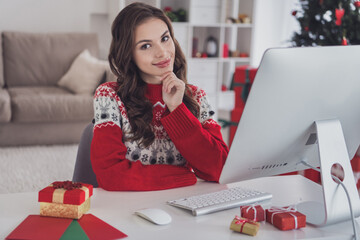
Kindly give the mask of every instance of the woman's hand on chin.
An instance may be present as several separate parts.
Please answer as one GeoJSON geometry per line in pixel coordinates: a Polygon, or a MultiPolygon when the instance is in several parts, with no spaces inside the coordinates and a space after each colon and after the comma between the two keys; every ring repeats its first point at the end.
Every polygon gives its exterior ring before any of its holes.
{"type": "Polygon", "coordinates": [[[162,88],[163,96],[163,100],[164,102],[167,106],[170,112],[171,112],[179,106],[182,102],[184,94],[185,88],[185,84],[182,80],[178,79],[176,75],[172,72],[168,72],[163,75],[161,79],[163,87],[162,88]]]}

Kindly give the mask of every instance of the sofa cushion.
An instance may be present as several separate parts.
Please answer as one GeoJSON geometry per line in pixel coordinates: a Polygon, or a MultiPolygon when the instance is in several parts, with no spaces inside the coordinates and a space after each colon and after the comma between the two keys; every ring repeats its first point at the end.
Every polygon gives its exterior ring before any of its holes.
{"type": "Polygon", "coordinates": [[[10,122],[11,118],[11,108],[10,97],[8,91],[5,89],[1,89],[0,87],[0,123],[3,123],[10,122]]]}
{"type": "Polygon", "coordinates": [[[62,77],[58,83],[59,86],[64,87],[74,93],[79,94],[89,94],[93,95],[96,88],[99,84],[101,80],[104,75],[107,68],[109,68],[109,65],[107,61],[100,60],[92,56],[87,49],[82,52],[76,58],[72,64],[68,72],[62,77]]]}
{"type": "Polygon", "coordinates": [[[93,33],[52,33],[48,34],[44,33],[5,32],[3,33],[3,50],[4,72],[4,78],[8,87],[17,86],[55,86],[62,76],[67,72],[75,58],[85,49],[89,49],[90,53],[94,56],[98,57],[98,44],[97,35],[93,33]]]}
{"type": "Polygon", "coordinates": [[[12,99],[12,122],[60,122],[81,121],[86,120],[90,121],[93,117],[93,96],[75,95],[64,89],[57,87],[14,87],[9,89],[10,98],[12,99]]]}
{"type": "Polygon", "coordinates": [[[3,69],[3,58],[2,43],[2,36],[0,33],[0,87],[1,89],[4,85],[4,78],[3,74],[4,76],[3,69]]]}

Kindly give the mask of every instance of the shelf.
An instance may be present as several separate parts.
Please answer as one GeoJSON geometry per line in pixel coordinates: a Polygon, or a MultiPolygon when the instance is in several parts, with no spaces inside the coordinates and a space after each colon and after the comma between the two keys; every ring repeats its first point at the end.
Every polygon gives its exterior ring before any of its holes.
{"type": "Polygon", "coordinates": [[[209,58],[211,57],[205,58],[194,58],[190,57],[189,56],[188,61],[203,62],[209,62],[207,61],[216,62],[242,62],[246,63],[250,61],[250,58],[246,57],[238,57],[220,58],[209,58]]]}
{"type": "Polygon", "coordinates": [[[174,26],[199,27],[219,27],[217,28],[224,27],[229,27],[246,28],[252,28],[253,26],[253,24],[237,23],[212,23],[208,24],[204,23],[198,23],[180,22],[172,22],[173,27],[174,26]]]}
{"type": "MultiPolygon", "coordinates": [[[[197,86],[205,90],[209,97],[209,100],[216,113],[219,103],[221,85],[230,86],[231,81],[236,67],[240,65],[247,65],[251,63],[252,59],[252,52],[253,34],[255,27],[253,11],[257,0],[156,0],[137,0],[163,9],[168,6],[175,12],[180,9],[186,10],[186,22],[172,22],[175,37],[179,44],[187,60],[188,64],[187,78],[189,83],[197,86]],[[239,15],[246,15],[250,18],[244,23],[235,23],[227,22],[228,18],[239,20],[239,15]],[[198,53],[210,53],[215,53],[215,57],[199,58],[191,57],[198,53]],[[232,52],[236,56],[245,56],[239,54],[246,53],[248,57],[232,57],[222,58],[224,51],[232,52]],[[216,38],[208,42],[210,37],[216,38]]],[[[109,5],[108,11],[116,13],[122,8],[134,0],[107,0],[113,3],[109,5]]]]}

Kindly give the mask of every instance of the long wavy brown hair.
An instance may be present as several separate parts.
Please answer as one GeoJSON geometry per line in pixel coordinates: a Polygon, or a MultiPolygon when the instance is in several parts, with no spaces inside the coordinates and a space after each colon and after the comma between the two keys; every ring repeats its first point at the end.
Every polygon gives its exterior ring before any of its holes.
{"type": "Polygon", "coordinates": [[[173,29],[170,21],[162,10],[143,3],[133,3],[124,8],[117,16],[113,22],[112,27],[112,40],[108,58],[112,72],[117,76],[118,87],[117,94],[125,105],[132,130],[131,135],[127,140],[134,141],[138,140],[142,146],[147,147],[153,143],[155,136],[151,127],[151,123],[153,118],[152,109],[152,104],[145,98],[146,84],[141,78],[139,72],[140,72],[133,59],[133,51],[135,43],[135,29],[140,24],[151,18],[157,18],[166,23],[172,39],[175,45],[175,58],[173,71],[178,78],[185,82],[185,93],[183,99],[184,103],[194,116],[198,118],[199,114],[199,106],[193,97],[186,78],[187,66],[185,57],[177,41],[174,37],[173,29]]]}

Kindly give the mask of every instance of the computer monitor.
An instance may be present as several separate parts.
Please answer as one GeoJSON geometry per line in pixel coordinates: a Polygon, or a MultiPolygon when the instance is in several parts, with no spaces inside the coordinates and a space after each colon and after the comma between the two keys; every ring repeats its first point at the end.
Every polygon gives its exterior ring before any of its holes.
{"type": "Polygon", "coordinates": [[[304,162],[316,167],[321,166],[322,183],[324,190],[324,200],[323,215],[319,214],[317,210],[321,206],[316,203],[303,203],[309,222],[318,225],[330,224],[350,218],[345,192],[331,179],[331,168],[334,163],[338,163],[343,167],[345,174],[343,182],[348,187],[352,200],[356,201],[355,212],[356,216],[360,215],[359,197],[355,186],[355,182],[350,163],[358,148],[360,143],[360,46],[332,46],[325,47],[276,48],[267,50],[262,59],[249,95],[226,161],[220,177],[220,183],[228,183],[255,178],[276,175],[301,170],[308,168],[304,162]]]}

